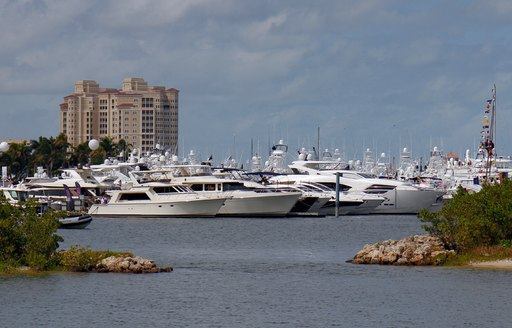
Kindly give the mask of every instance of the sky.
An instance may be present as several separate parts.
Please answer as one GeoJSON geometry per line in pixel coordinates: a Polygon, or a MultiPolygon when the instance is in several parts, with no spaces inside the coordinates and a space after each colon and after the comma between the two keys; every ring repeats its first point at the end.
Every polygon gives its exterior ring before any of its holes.
{"type": "Polygon", "coordinates": [[[0,0],[0,141],[59,135],[59,104],[71,93],[77,80],[93,79],[103,87],[120,88],[124,77],[142,77],[150,84],[180,89],[179,120],[180,154],[193,150],[203,159],[211,155],[218,161],[230,155],[242,161],[250,158],[251,146],[265,158],[271,145],[281,139],[289,145],[291,157],[300,148],[317,146],[319,134],[321,149],[341,149],[347,159],[362,158],[365,148],[397,156],[402,148],[409,147],[414,157],[427,156],[431,146],[460,154],[478,148],[485,104],[495,83],[497,92],[496,148],[500,155],[512,155],[512,2],[507,0],[464,1],[352,0],[328,1],[272,0],[66,0],[0,0]]]}

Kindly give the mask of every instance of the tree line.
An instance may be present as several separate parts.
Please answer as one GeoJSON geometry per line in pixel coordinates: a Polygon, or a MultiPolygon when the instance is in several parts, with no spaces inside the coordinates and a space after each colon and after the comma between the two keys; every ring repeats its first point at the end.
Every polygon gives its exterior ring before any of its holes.
{"type": "Polygon", "coordinates": [[[20,143],[11,143],[8,150],[4,153],[0,153],[0,166],[7,166],[9,176],[13,182],[18,182],[27,177],[34,175],[38,167],[43,167],[50,178],[58,174],[59,169],[64,168],[84,166],[88,164],[101,164],[108,158],[117,157],[122,153],[126,159],[127,154],[134,148],[123,139],[116,143],[112,138],[106,137],[100,139],[98,149],[91,150],[87,141],[75,147],[68,142],[66,135],[61,134],[56,137],[45,137],[41,136],[37,140],[33,140],[20,143]]]}

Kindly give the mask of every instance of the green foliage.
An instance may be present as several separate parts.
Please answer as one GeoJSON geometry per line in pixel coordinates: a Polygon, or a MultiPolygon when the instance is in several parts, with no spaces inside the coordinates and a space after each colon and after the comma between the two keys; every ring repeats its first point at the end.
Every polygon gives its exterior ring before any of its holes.
{"type": "Polygon", "coordinates": [[[72,166],[83,166],[87,164],[88,163],[91,151],[89,147],[87,142],[83,143],[78,145],[79,146],[74,147],[69,159],[71,167],[72,166]]]}
{"type": "Polygon", "coordinates": [[[39,140],[31,140],[31,147],[33,151],[31,156],[32,166],[43,166],[51,177],[52,176],[57,173],[57,170],[65,165],[68,153],[67,152],[69,145],[67,138],[64,134],[60,134],[57,138],[52,137],[48,138],[44,137],[39,137],[39,140]]]}
{"type": "Polygon", "coordinates": [[[512,240],[504,240],[500,241],[500,246],[507,248],[512,248],[512,240]]]}
{"type": "Polygon", "coordinates": [[[112,256],[134,256],[130,253],[122,252],[124,253],[109,251],[93,251],[89,248],[82,248],[77,246],[73,246],[66,250],[62,251],[58,253],[60,264],[64,270],[76,272],[88,272],[95,268],[97,263],[103,259],[112,256]]]}
{"type": "Polygon", "coordinates": [[[105,137],[100,139],[99,145],[98,149],[90,153],[92,164],[99,164],[103,163],[106,158],[115,157],[119,155],[121,151],[125,154],[129,149],[130,147],[123,138],[117,143],[114,142],[112,138],[105,137]]]}
{"type": "Polygon", "coordinates": [[[58,216],[61,213],[50,211],[41,216],[37,216],[37,204],[34,202],[29,202],[20,206],[14,206],[7,203],[0,203],[0,262],[9,266],[28,266],[37,270],[43,270],[49,268],[55,264],[52,257],[55,253],[59,245],[59,242],[63,241],[62,237],[56,234],[59,225],[58,216]]]}
{"type": "Polygon", "coordinates": [[[417,214],[424,223],[423,228],[432,235],[440,238],[448,248],[463,251],[477,247],[499,245],[504,241],[512,241],[512,181],[506,180],[501,184],[485,184],[480,192],[469,194],[460,188],[450,202],[444,205],[443,209],[435,214],[424,210],[417,214]]]}
{"type": "Polygon", "coordinates": [[[60,225],[58,218],[65,214],[64,212],[50,211],[42,215],[37,214],[37,203],[32,200],[19,206],[15,206],[5,202],[0,202],[0,273],[13,272],[21,266],[27,266],[31,269],[37,271],[53,269],[60,269],[77,272],[84,272],[91,271],[102,259],[112,256],[133,256],[133,254],[126,252],[100,251],[94,251],[88,248],[81,248],[77,246],[73,246],[66,250],[57,251],[59,244],[64,239],[55,233],[60,225]]]}
{"type": "Polygon", "coordinates": [[[13,181],[18,181],[22,179],[30,174],[29,170],[31,166],[31,149],[29,145],[25,142],[21,143],[15,143],[11,144],[8,151],[0,154],[0,166],[8,166],[11,176],[13,181]]]}

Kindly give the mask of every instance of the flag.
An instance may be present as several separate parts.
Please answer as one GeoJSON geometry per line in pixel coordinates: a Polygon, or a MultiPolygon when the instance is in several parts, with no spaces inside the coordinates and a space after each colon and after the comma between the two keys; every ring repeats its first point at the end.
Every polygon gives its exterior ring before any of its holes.
{"type": "Polygon", "coordinates": [[[75,181],[75,186],[76,192],[78,195],[82,195],[81,187],[79,183],[77,182],[79,181],[75,181]]]}
{"type": "Polygon", "coordinates": [[[65,184],[63,184],[64,192],[65,190],[66,200],[69,201],[72,199],[72,195],[70,190],[68,186],[65,184]]]}
{"type": "Polygon", "coordinates": [[[64,185],[63,185],[66,196],[66,200],[67,208],[68,210],[73,211],[74,209],[74,201],[73,201],[71,192],[69,188],[65,183],[64,185]]]}

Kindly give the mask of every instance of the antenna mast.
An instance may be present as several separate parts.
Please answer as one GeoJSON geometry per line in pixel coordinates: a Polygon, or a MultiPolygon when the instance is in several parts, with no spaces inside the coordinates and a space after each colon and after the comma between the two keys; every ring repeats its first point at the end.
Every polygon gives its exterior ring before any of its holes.
{"type": "Polygon", "coordinates": [[[487,101],[484,119],[483,124],[482,139],[482,143],[481,148],[486,150],[485,180],[488,181],[491,173],[492,163],[493,156],[495,156],[494,152],[495,146],[494,142],[496,134],[496,85],[494,84],[492,91],[492,98],[487,101]],[[490,115],[490,122],[488,116],[486,115],[490,115]]]}

